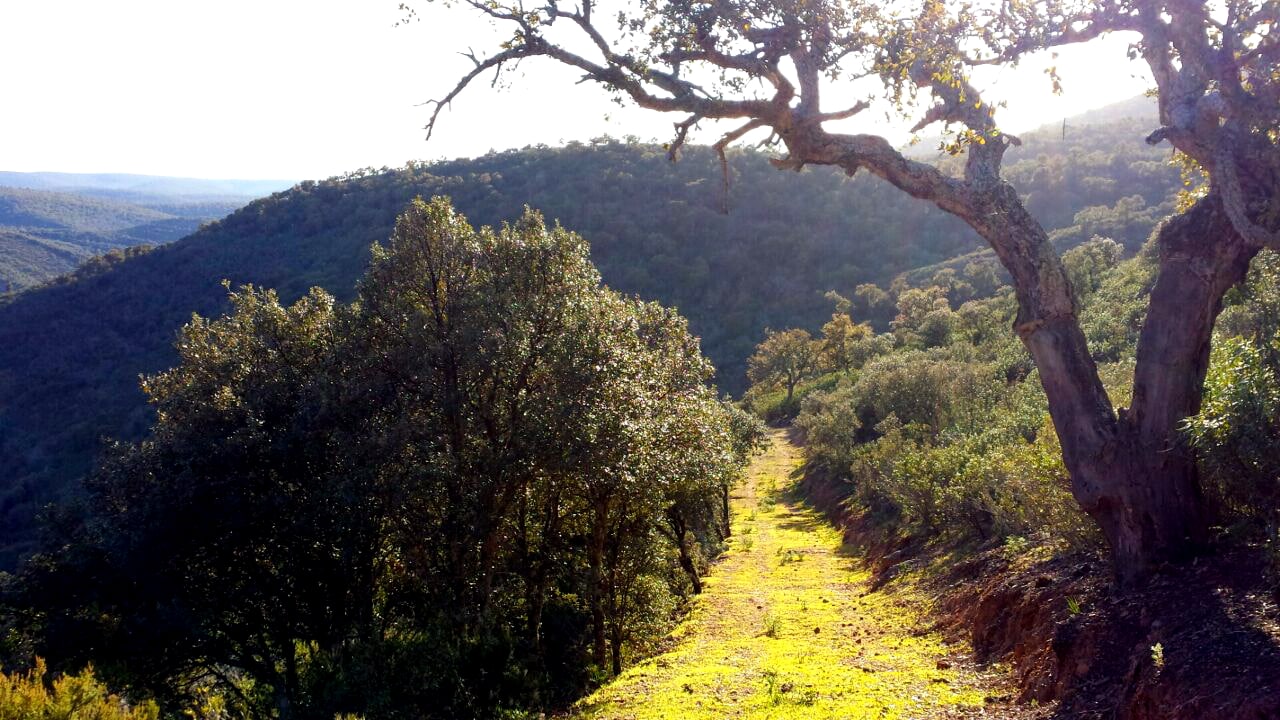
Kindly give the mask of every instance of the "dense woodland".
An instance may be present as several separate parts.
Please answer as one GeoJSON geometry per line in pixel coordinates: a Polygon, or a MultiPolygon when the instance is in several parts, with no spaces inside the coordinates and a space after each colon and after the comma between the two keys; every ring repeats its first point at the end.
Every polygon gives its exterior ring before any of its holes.
{"type": "Polygon", "coordinates": [[[24,568],[15,601],[43,651],[69,668],[91,662],[104,677],[173,711],[197,706],[211,693],[234,715],[325,718],[356,711],[384,717],[489,717],[505,708],[561,705],[594,681],[588,669],[614,673],[667,630],[679,600],[700,588],[699,576],[729,532],[727,494],[763,431],[746,413],[720,401],[706,382],[712,372],[681,317],[666,308],[623,297],[602,287],[582,239],[528,212],[513,225],[475,230],[443,199],[416,202],[400,217],[387,248],[377,247],[353,304],[341,304],[319,289],[284,307],[273,292],[246,287],[232,293],[233,312],[221,320],[192,319],[178,340],[179,365],[142,382],[158,417],[147,440],[114,446],[86,483],[89,497],[59,513],[49,550],[24,568]]]}
{"type": "MultiPolygon", "coordinates": [[[[222,280],[274,288],[287,303],[319,285],[341,300],[350,300],[371,244],[386,238],[395,216],[413,197],[445,194],[477,224],[495,224],[519,217],[527,203],[590,239],[593,259],[609,287],[679,309],[717,369],[717,384],[728,393],[746,388],[746,360],[767,329],[803,326],[816,333],[831,311],[824,293],[833,289],[851,297],[862,283],[889,285],[898,274],[975,251],[979,243],[966,227],[868,176],[852,177],[818,167],[796,174],[778,172],[760,152],[731,155],[727,215],[718,164],[710,150],[690,147],[674,165],[658,147],[601,140],[596,144],[506,152],[480,158],[309,182],[251,205],[180,242],[148,252],[137,250],[97,258],[64,279],[0,302],[0,497],[6,565],[32,544],[37,510],[88,471],[104,437],[139,439],[152,419],[136,377],[172,366],[174,334],[194,311],[211,317],[227,310],[222,280]]],[[[1168,153],[1141,143],[1150,102],[1142,99],[1103,112],[1101,125],[1073,118],[1064,141],[1060,127],[1027,136],[1009,171],[1066,246],[1096,234],[1118,237],[1134,250],[1180,187],[1179,170],[1169,165],[1168,153]]],[[[892,305],[872,316],[881,331],[892,318],[892,305]]]]}
{"type": "MultiPolygon", "coordinates": [[[[618,13],[619,34],[610,38],[591,1],[569,9],[552,2],[531,14],[520,2],[467,3],[470,14],[503,27],[509,40],[493,42],[435,103],[427,131],[435,132],[445,110],[480,77],[532,59],[555,63],[647,111],[682,114],[671,145],[677,151],[702,121],[726,121],[715,147],[722,150],[759,130],[781,151],[776,166],[798,170],[810,165],[837,168],[852,176],[864,170],[964,223],[986,242],[1010,276],[1017,300],[1016,331],[1036,364],[1070,477],[1072,496],[1105,536],[1116,577],[1124,589],[1144,588],[1158,567],[1187,560],[1207,544],[1211,525],[1195,457],[1179,427],[1202,406],[1211,337],[1227,291],[1245,280],[1251,262],[1264,249],[1280,250],[1275,188],[1280,187],[1280,97],[1274,3],[1249,0],[1196,3],[1137,0],[979,4],[926,2],[915,8],[889,3],[814,2],[689,6],[679,3],[643,6],[637,14],[618,13]],[[1185,168],[1203,171],[1206,185],[1159,228],[1156,278],[1135,355],[1133,393],[1128,407],[1114,403],[1088,345],[1071,281],[1048,228],[1006,173],[1006,156],[1023,142],[996,118],[1005,101],[984,95],[977,67],[1015,67],[1026,56],[1121,33],[1132,39],[1123,58],[1146,65],[1158,100],[1159,127],[1144,138],[1152,146],[1168,143],[1185,168]],[[962,173],[912,159],[877,131],[851,132],[831,124],[859,116],[886,100],[920,130],[941,123],[944,150],[961,160],[962,173]],[[881,91],[832,108],[832,91],[850,79],[878,78],[881,91]]],[[[1062,84],[1052,65],[1045,70],[1055,92],[1062,84]]]]}
{"type": "Polygon", "coordinates": [[[0,295],[22,290],[71,272],[90,258],[136,246],[164,244],[189,235],[202,223],[222,217],[248,202],[249,196],[221,196],[151,195],[93,188],[76,188],[75,192],[45,190],[3,186],[5,180],[41,185],[40,178],[15,173],[0,179],[0,295]]]}

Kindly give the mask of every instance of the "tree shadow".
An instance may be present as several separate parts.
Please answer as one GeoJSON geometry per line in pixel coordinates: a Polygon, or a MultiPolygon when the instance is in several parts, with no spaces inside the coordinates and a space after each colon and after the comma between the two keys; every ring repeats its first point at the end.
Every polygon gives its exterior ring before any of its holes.
{"type": "Polygon", "coordinates": [[[1240,551],[1202,560],[1195,565],[1167,568],[1140,592],[1106,597],[1098,608],[1076,622],[1069,618],[1054,634],[1053,647],[1066,697],[1051,717],[1058,719],[1128,717],[1162,707],[1161,717],[1211,720],[1280,718],[1280,613],[1277,609],[1279,587],[1265,578],[1260,553],[1240,551]]]}
{"type": "Polygon", "coordinates": [[[825,519],[810,512],[803,513],[794,513],[789,517],[780,521],[777,526],[782,529],[809,533],[810,532],[815,532],[824,527],[832,527],[825,519]]]}

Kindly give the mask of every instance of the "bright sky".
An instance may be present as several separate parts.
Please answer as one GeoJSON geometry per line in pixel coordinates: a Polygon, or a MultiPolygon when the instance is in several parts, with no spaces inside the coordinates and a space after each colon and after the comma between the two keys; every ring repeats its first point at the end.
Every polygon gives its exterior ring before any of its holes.
{"type": "MultiPolygon", "coordinates": [[[[667,140],[674,118],[614,106],[599,88],[575,84],[577,76],[546,61],[526,64],[512,87],[498,92],[480,81],[446,111],[430,144],[423,141],[430,109],[420,103],[446,92],[471,63],[457,53],[470,47],[480,52],[494,46],[491,28],[468,13],[418,1],[420,22],[398,27],[400,0],[0,0],[0,98],[0,170],[134,173],[217,178],[316,179],[367,166],[401,166],[408,160],[480,155],[490,150],[611,135],[667,140]]],[[[989,99],[1009,98],[1009,108],[998,116],[1003,126],[1015,132],[1139,94],[1150,85],[1142,66],[1125,60],[1123,38],[1064,51],[1055,62],[1068,92],[1053,97],[1043,73],[1048,58],[978,78],[989,99]]],[[[859,121],[858,129],[867,129],[886,122],[882,114],[859,121]]],[[[715,140],[711,128],[694,139],[715,140]]]]}

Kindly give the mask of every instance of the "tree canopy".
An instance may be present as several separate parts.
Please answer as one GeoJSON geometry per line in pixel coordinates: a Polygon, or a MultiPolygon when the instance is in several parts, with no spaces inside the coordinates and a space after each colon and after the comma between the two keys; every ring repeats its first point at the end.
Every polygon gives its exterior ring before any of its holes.
{"type": "MultiPolygon", "coordinates": [[[[478,223],[494,225],[518,217],[527,202],[592,240],[592,258],[611,288],[679,308],[716,368],[719,388],[737,394],[746,387],[746,361],[766,327],[804,327],[815,333],[831,313],[822,293],[833,288],[861,302],[854,289],[865,282],[888,286],[896,275],[922,265],[925,281],[952,257],[973,252],[979,242],[961,223],[869,176],[849,178],[828,168],[811,168],[797,176],[775,172],[762,152],[730,153],[729,215],[722,214],[716,155],[707,148],[686,147],[684,161],[672,165],[657,146],[602,140],[596,143],[496,153],[481,158],[358,173],[313,183],[261,200],[183,240],[148,252],[130,251],[99,257],[69,276],[0,302],[0,566],[12,567],[36,538],[36,510],[75,485],[101,447],[101,437],[138,440],[152,421],[136,377],[174,365],[173,336],[194,312],[215,317],[229,309],[221,279],[275,288],[287,304],[319,285],[343,301],[351,300],[372,244],[389,236],[398,211],[416,195],[448,194],[457,208],[478,223]]],[[[1009,173],[1049,227],[1063,227],[1065,246],[1131,226],[1128,236],[1145,236],[1157,218],[1172,210],[1180,176],[1163,151],[1146,146],[1139,137],[1154,106],[1140,99],[1107,111],[1104,122],[1075,118],[1065,139],[1057,128],[1028,136],[1010,155],[1009,173]],[[1144,197],[1144,214],[1127,220],[1114,210],[1120,200],[1134,192],[1144,197]],[[1073,219],[1087,210],[1090,222],[1073,219]]],[[[859,315],[883,331],[894,317],[892,305],[859,315]]],[[[990,254],[954,260],[961,275],[966,265],[995,267],[990,254]]]]}
{"type": "Polygon", "coordinates": [[[232,293],[233,312],[220,320],[192,319],[178,341],[180,364],[143,382],[158,417],[146,440],[117,446],[88,481],[86,501],[61,516],[47,552],[25,566],[20,593],[42,650],[71,668],[91,660],[105,676],[173,709],[189,705],[201,687],[216,687],[245,712],[312,718],[352,711],[374,717],[488,716],[504,707],[557,706],[590,683],[590,668],[613,673],[665,630],[677,599],[697,590],[707,561],[728,532],[723,500],[760,436],[757,426],[720,402],[706,383],[712,372],[682,318],[673,311],[620,296],[601,286],[583,240],[528,211],[515,225],[475,230],[444,200],[415,201],[398,221],[389,246],[376,248],[356,301],[345,306],[318,289],[285,307],[273,292],[247,287],[232,293]]]}
{"type": "Polygon", "coordinates": [[[591,0],[567,8],[555,2],[531,11],[522,4],[466,0],[462,4],[511,30],[510,38],[482,59],[441,99],[427,126],[433,130],[442,109],[481,75],[516,61],[544,57],[566,65],[644,109],[683,113],[670,148],[674,158],[692,126],[703,121],[734,120],[715,147],[719,152],[755,130],[766,129],[786,153],[774,162],[783,169],[826,164],[853,174],[863,169],[959,218],[988,242],[1011,277],[1019,308],[1014,327],[1038,366],[1077,502],[1097,521],[1109,543],[1117,576],[1125,584],[1140,583],[1158,562],[1185,557],[1202,545],[1208,525],[1194,464],[1176,427],[1199,407],[1213,326],[1226,290],[1240,281],[1259,248],[1277,245],[1275,204],[1280,175],[1277,123],[1274,2],[1233,1],[1210,3],[1154,0],[952,4],[929,0],[917,5],[871,2],[646,2],[603,11],[591,0]],[[1166,140],[1210,173],[1208,193],[1161,231],[1162,263],[1137,352],[1132,407],[1117,409],[1108,397],[1080,326],[1071,281],[1046,231],[1002,174],[1006,151],[1022,142],[998,127],[995,109],[970,81],[974,65],[1012,63],[1030,51],[1081,42],[1115,31],[1135,31],[1141,38],[1130,54],[1143,56],[1157,81],[1162,126],[1147,138],[1152,143],[1166,140]],[[947,150],[965,158],[959,175],[909,157],[880,135],[839,133],[825,126],[867,111],[875,98],[846,99],[842,107],[823,104],[833,85],[877,77],[874,93],[916,119],[915,131],[939,123],[952,134],[947,150]]]}

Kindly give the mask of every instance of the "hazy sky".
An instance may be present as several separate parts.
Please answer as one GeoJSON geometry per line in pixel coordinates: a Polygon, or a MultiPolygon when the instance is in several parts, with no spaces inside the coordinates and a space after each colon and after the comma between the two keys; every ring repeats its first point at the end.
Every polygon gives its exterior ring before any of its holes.
{"type": "MultiPolygon", "coordinates": [[[[492,29],[469,14],[419,2],[420,22],[395,28],[400,0],[0,0],[0,104],[0,170],[139,173],[222,178],[319,178],[366,166],[401,166],[406,160],[479,155],[490,150],[613,134],[667,140],[673,118],[616,107],[595,87],[574,84],[577,76],[546,61],[527,63],[521,71],[527,80],[499,93],[480,82],[446,111],[430,144],[424,142],[425,100],[443,94],[470,64],[457,52],[492,48],[492,29]]],[[[1055,61],[1068,93],[1054,97],[1042,71],[1049,59],[979,77],[989,99],[1011,99],[998,119],[1014,132],[1139,94],[1150,85],[1142,66],[1125,61],[1123,38],[1065,52],[1055,61]]],[[[854,128],[886,127],[883,113],[860,119],[854,128]]],[[[709,128],[700,138],[714,139],[709,128]]]]}

